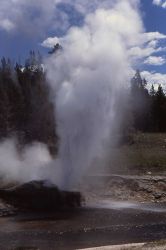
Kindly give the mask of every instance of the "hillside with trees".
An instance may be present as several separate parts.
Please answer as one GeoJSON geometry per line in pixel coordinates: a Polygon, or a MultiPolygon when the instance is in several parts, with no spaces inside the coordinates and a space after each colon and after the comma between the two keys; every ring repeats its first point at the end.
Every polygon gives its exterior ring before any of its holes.
{"type": "Polygon", "coordinates": [[[39,53],[37,54],[32,50],[27,60],[25,61],[25,65],[23,66],[17,63],[14,65],[10,59],[2,58],[0,68],[0,138],[1,140],[7,137],[17,136],[20,145],[28,144],[36,141],[41,142],[47,144],[52,154],[56,154],[57,150],[58,140],[56,133],[56,126],[53,103],[51,103],[49,95],[49,88],[46,79],[45,73],[42,66],[41,61],[41,57],[39,53]]]}
{"type": "Polygon", "coordinates": [[[150,90],[148,90],[147,85],[147,81],[141,77],[141,75],[138,69],[134,77],[132,78],[131,83],[131,107],[133,119],[133,126],[136,131],[147,132],[166,132],[166,96],[162,87],[159,83],[158,85],[158,89],[156,90],[154,89],[154,85],[151,86],[150,90]]]}
{"type": "MultiPolygon", "coordinates": [[[[24,65],[17,63],[14,64],[10,59],[2,58],[0,65],[0,140],[10,137],[16,136],[20,145],[30,144],[36,141],[41,142],[46,144],[53,155],[56,155],[58,148],[58,137],[56,133],[56,120],[53,103],[50,100],[50,88],[46,79],[46,74],[43,68],[41,53],[35,53],[34,51],[30,51],[29,57],[25,61],[24,65]]],[[[155,90],[153,84],[149,90],[147,87],[147,81],[141,77],[139,70],[138,69],[131,81],[129,104],[128,115],[130,121],[127,124],[128,128],[126,130],[126,122],[122,131],[131,131],[152,132],[166,132],[166,96],[160,83],[157,90],[155,90]]],[[[56,47],[54,49],[56,52],[56,47]]]]}

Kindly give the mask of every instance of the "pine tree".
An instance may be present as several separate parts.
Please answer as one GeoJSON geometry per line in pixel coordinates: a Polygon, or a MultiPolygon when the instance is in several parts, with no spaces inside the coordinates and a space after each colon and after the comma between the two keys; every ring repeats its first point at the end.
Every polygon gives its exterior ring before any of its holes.
{"type": "Polygon", "coordinates": [[[156,93],[155,88],[154,90],[154,85],[152,83],[151,88],[149,92],[151,97],[154,97],[156,93]]]}
{"type": "Polygon", "coordinates": [[[25,63],[25,67],[17,63],[16,62],[15,68],[10,59],[2,58],[0,66],[0,139],[5,138],[12,135],[16,135],[19,139],[19,141],[22,145],[36,141],[42,142],[48,145],[50,149],[51,153],[56,153],[58,148],[58,138],[56,134],[56,124],[54,111],[54,107],[50,100],[49,86],[46,80],[46,77],[42,67],[41,66],[42,62],[42,58],[40,54],[33,51],[31,51],[29,56],[25,63]]]}
{"type": "Polygon", "coordinates": [[[149,115],[150,105],[150,100],[148,91],[146,88],[147,83],[145,79],[142,79],[141,75],[139,70],[137,70],[135,76],[132,78],[131,83],[131,102],[133,117],[134,122],[134,126],[136,130],[147,131],[149,128],[149,123],[150,119],[149,115]]]}
{"type": "Polygon", "coordinates": [[[159,83],[158,89],[155,95],[154,108],[154,113],[155,127],[156,131],[161,132],[162,132],[166,131],[166,97],[163,90],[162,86],[159,83]]]}

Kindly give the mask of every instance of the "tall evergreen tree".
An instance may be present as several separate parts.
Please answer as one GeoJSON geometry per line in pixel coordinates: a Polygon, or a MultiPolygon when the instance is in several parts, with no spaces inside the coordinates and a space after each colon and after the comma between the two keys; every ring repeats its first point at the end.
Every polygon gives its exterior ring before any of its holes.
{"type": "Polygon", "coordinates": [[[163,89],[161,85],[160,86],[159,84],[158,89],[155,95],[154,104],[153,111],[154,109],[154,116],[155,126],[155,130],[158,132],[165,132],[166,130],[166,97],[164,93],[163,89]]]}
{"type": "Polygon", "coordinates": [[[54,113],[54,109],[53,105],[50,100],[49,92],[49,88],[42,65],[42,59],[40,54],[33,51],[31,51],[29,56],[25,63],[25,67],[24,67],[17,63],[16,64],[15,68],[9,59],[2,58],[0,68],[0,139],[13,135],[17,135],[21,144],[31,143],[35,141],[43,142],[48,145],[52,153],[56,154],[58,146],[58,139],[56,133],[56,125],[54,113]]]}
{"type": "Polygon", "coordinates": [[[131,83],[131,102],[133,117],[134,122],[134,126],[137,130],[146,131],[148,130],[149,126],[150,117],[149,116],[150,105],[149,98],[150,97],[147,89],[146,88],[147,83],[145,79],[142,79],[141,75],[139,70],[137,70],[135,76],[132,78],[131,83]]]}

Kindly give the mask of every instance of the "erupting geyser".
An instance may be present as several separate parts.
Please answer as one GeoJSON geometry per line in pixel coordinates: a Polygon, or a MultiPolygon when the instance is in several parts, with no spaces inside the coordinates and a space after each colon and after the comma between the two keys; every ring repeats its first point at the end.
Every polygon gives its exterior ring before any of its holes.
{"type": "MultiPolygon", "coordinates": [[[[54,1],[50,0],[48,5],[61,3],[71,4],[81,15],[83,21],[80,26],[70,27],[63,37],[54,37],[46,39],[43,43],[44,46],[52,46],[59,43],[63,48],[58,52],[49,56],[45,61],[45,66],[47,79],[51,87],[52,99],[55,104],[55,108],[57,127],[57,131],[59,138],[59,151],[56,160],[51,158],[46,147],[39,143],[35,144],[30,147],[25,149],[20,159],[13,141],[8,140],[0,145],[0,171],[6,178],[23,183],[29,181],[35,180],[48,179],[53,183],[63,190],[71,190],[76,182],[86,173],[96,157],[101,157],[109,140],[110,142],[110,136],[118,131],[122,124],[123,118],[125,116],[124,109],[125,92],[132,72],[132,64],[135,57],[135,52],[146,43],[150,41],[150,37],[142,33],[143,27],[138,8],[139,1],[133,0],[97,0],[93,2],[77,0],[76,1],[64,0],[54,1]]],[[[49,7],[48,11],[53,9],[49,7]]]]}
{"type": "Polygon", "coordinates": [[[55,37],[50,40],[45,41],[44,44],[55,41],[62,45],[63,49],[57,53],[53,54],[46,62],[47,72],[47,76],[52,88],[52,97],[55,103],[59,138],[60,138],[60,148],[57,162],[55,162],[55,168],[60,169],[60,175],[55,176],[56,182],[60,187],[71,188],[73,184],[79,180],[81,176],[85,174],[97,156],[100,157],[104,151],[104,146],[110,139],[110,134],[118,131],[123,119],[124,104],[121,97],[129,81],[131,69],[131,59],[129,51],[136,42],[138,35],[142,28],[142,24],[137,9],[137,5],[135,1],[124,1],[110,1],[112,5],[110,9],[102,8],[103,4],[97,1],[96,10],[92,13],[86,15],[83,26],[70,28],[66,35],[60,38],[55,37]]]}

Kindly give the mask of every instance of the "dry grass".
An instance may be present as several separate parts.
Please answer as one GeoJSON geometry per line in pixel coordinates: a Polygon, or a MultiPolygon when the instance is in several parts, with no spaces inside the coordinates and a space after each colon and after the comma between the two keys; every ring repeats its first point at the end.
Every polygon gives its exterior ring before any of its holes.
{"type": "MultiPolygon", "coordinates": [[[[102,163],[105,167],[103,171],[108,170],[109,174],[110,172],[118,174],[147,174],[147,172],[151,172],[155,174],[160,174],[166,172],[166,133],[161,134],[159,133],[137,133],[132,136],[132,143],[127,144],[120,146],[114,147],[110,147],[107,159],[107,162],[101,163],[103,162],[98,162],[98,166],[100,166],[100,170],[102,163]]],[[[100,171],[97,166],[96,171],[98,170],[100,171]]]]}

